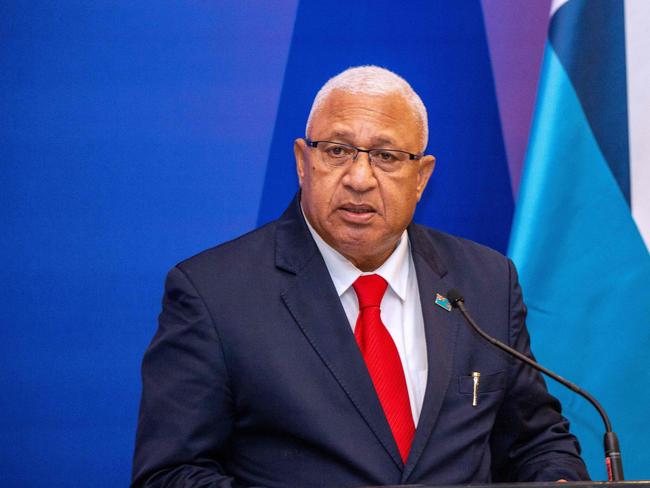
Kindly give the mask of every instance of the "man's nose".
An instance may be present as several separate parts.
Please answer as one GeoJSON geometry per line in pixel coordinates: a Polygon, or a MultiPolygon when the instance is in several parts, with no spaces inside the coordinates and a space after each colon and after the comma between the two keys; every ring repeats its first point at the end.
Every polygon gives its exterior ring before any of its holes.
{"type": "Polygon", "coordinates": [[[372,164],[371,165],[369,153],[363,152],[359,152],[354,160],[350,164],[346,173],[343,179],[343,183],[347,186],[358,192],[363,192],[372,189],[377,185],[377,181],[372,164]]]}

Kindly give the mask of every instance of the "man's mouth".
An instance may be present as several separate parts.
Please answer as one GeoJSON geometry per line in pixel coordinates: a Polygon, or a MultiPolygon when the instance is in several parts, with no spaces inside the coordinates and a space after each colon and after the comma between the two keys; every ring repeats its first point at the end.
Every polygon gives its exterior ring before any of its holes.
{"type": "Polygon", "coordinates": [[[342,207],[342,209],[350,212],[357,213],[363,213],[374,212],[374,210],[372,207],[364,205],[358,206],[351,206],[347,205],[342,207]]]}
{"type": "Polygon", "coordinates": [[[343,214],[345,219],[357,223],[361,223],[365,222],[371,218],[376,214],[376,210],[372,206],[364,204],[345,204],[339,207],[343,214]]]}

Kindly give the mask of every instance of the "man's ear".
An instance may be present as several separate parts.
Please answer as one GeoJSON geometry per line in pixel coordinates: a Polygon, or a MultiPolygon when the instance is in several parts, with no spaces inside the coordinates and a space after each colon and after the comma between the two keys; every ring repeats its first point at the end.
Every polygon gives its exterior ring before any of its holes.
{"type": "Polygon", "coordinates": [[[417,196],[417,200],[419,201],[435,168],[436,158],[431,155],[424,155],[418,162],[418,173],[417,196]]]}
{"type": "Polygon", "coordinates": [[[303,181],[305,168],[305,160],[307,147],[303,138],[297,138],[294,142],[293,150],[296,162],[296,169],[299,182],[299,186],[302,188],[303,181]]]}

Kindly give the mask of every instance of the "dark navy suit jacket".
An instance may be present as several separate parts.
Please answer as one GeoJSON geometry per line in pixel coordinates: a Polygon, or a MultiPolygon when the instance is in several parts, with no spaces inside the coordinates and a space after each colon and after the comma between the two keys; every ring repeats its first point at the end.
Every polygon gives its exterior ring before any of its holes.
{"type": "Polygon", "coordinates": [[[297,199],[279,220],[230,242],[204,252],[176,266],[168,274],[159,328],[142,361],[143,389],[133,469],[133,486],[256,486],[279,487],[353,486],[409,483],[451,484],[588,478],[575,440],[539,375],[481,340],[463,321],[460,315],[435,305],[435,296],[453,287],[463,291],[467,306],[487,332],[530,356],[529,338],[525,325],[525,308],[513,265],[508,259],[486,247],[414,224],[408,230],[422,304],[428,355],[428,377],[423,407],[408,460],[404,466],[330,276],[305,223],[297,199]],[[481,372],[477,407],[472,407],[472,371],[481,372]]]}

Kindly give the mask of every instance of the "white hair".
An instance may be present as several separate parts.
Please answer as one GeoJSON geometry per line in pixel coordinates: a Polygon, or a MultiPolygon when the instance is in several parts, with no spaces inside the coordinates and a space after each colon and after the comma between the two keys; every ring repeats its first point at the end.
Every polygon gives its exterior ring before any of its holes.
{"type": "Polygon", "coordinates": [[[338,90],[348,93],[370,95],[386,95],[395,93],[401,95],[412,109],[412,113],[416,118],[420,129],[421,139],[421,151],[425,150],[428,139],[428,121],[426,108],[421,99],[406,80],[389,70],[378,66],[368,65],[364,66],[351,67],[331,78],[324,84],[315,97],[306,123],[306,134],[309,134],[313,118],[333,91],[338,90]]]}

